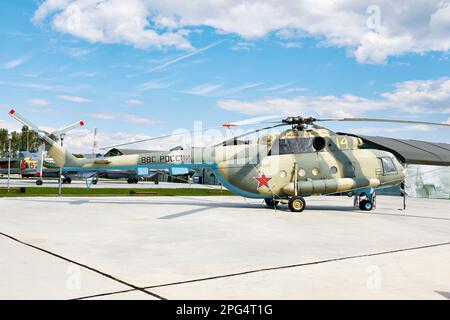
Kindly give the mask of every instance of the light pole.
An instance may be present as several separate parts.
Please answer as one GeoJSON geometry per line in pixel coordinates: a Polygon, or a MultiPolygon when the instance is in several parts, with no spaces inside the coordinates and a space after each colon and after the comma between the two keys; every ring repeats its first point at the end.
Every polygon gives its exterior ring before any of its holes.
{"type": "Polygon", "coordinates": [[[11,133],[8,133],[7,138],[8,136],[8,180],[7,184],[8,194],[10,191],[10,183],[11,165],[11,145],[12,137],[11,133]]]}
{"type": "Polygon", "coordinates": [[[60,133],[60,137],[61,147],[65,146],[64,145],[64,140],[66,136],[65,132],[64,134],[63,132],[61,135],[60,133]]]}
{"type": "MultiPolygon", "coordinates": [[[[62,179],[63,173],[63,169],[64,168],[60,167],[59,178],[59,195],[63,194],[62,193],[62,183],[63,177],[62,179]]],[[[61,136],[60,137],[61,147],[65,146],[64,145],[64,140],[66,135],[67,134],[63,133],[59,135],[61,136]]]]}

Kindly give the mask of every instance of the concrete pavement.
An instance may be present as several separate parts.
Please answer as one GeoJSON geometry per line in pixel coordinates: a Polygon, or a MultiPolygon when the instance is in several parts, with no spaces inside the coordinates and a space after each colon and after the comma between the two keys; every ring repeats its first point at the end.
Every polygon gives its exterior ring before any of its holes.
{"type": "Polygon", "coordinates": [[[378,196],[378,209],[373,214],[351,209],[352,200],[345,197],[315,197],[307,199],[308,209],[302,214],[291,214],[286,208],[276,211],[267,209],[258,201],[243,199],[239,197],[71,198],[44,198],[0,199],[0,299],[72,299],[76,298],[97,299],[371,299],[447,299],[450,292],[450,202],[445,200],[409,199],[407,211],[400,211],[402,200],[397,197],[378,196]]]}

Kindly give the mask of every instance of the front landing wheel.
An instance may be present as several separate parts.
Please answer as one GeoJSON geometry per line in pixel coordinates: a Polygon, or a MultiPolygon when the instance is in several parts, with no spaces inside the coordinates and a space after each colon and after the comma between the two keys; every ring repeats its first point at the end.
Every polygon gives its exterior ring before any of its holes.
{"type": "Polygon", "coordinates": [[[366,211],[372,211],[374,207],[373,203],[371,201],[367,200],[364,200],[360,202],[359,207],[361,210],[366,211]]]}
{"type": "Polygon", "coordinates": [[[291,198],[290,199],[288,204],[290,209],[292,213],[293,212],[298,213],[303,212],[306,207],[306,202],[304,198],[299,196],[295,196],[291,198]]]}

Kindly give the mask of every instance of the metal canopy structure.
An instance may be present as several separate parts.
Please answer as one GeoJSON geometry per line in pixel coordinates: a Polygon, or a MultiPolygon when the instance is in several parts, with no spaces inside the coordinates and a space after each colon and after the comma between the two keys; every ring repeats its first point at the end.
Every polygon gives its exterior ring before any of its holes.
{"type": "Polygon", "coordinates": [[[361,138],[369,147],[373,147],[380,148],[393,153],[399,157],[406,164],[430,165],[443,166],[450,166],[450,144],[442,143],[437,143],[415,140],[407,140],[383,137],[375,136],[368,136],[349,134],[348,135],[361,138]]]}

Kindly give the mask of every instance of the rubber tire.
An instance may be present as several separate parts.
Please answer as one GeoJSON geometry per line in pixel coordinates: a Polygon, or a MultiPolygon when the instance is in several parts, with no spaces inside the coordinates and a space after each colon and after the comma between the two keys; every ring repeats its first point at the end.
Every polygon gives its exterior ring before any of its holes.
{"type": "Polygon", "coordinates": [[[139,179],[138,178],[134,178],[133,181],[134,184],[138,184],[139,183],[139,179]]]}
{"type": "Polygon", "coordinates": [[[130,184],[134,183],[134,179],[133,178],[129,178],[127,181],[128,184],[130,184]]]}
{"type": "Polygon", "coordinates": [[[279,205],[279,201],[278,201],[271,199],[266,199],[264,200],[267,206],[267,207],[272,209],[278,206],[279,205]]]}
{"type": "Polygon", "coordinates": [[[306,207],[306,202],[304,198],[299,196],[295,196],[291,198],[290,198],[288,203],[290,211],[296,213],[300,213],[304,211],[306,207]]]}
{"type": "Polygon", "coordinates": [[[41,180],[37,180],[36,183],[37,186],[42,186],[43,185],[43,181],[41,180]]]}
{"type": "Polygon", "coordinates": [[[372,211],[373,209],[373,203],[371,201],[367,200],[364,200],[360,202],[359,207],[362,211],[372,211]]]}
{"type": "Polygon", "coordinates": [[[93,185],[97,185],[98,184],[98,180],[96,179],[95,178],[92,182],[93,185]]]}
{"type": "Polygon", "coordinates": [[[72,182],[72,178],[69,177],[66,179],[65,180],[67,184],[71,184],[72,182]]]}
{"type": "Polygon", "coordinates": [[[158,180],[154,182],[156,184],[154,185],[159,185],[160,182],[158,180]]]}

